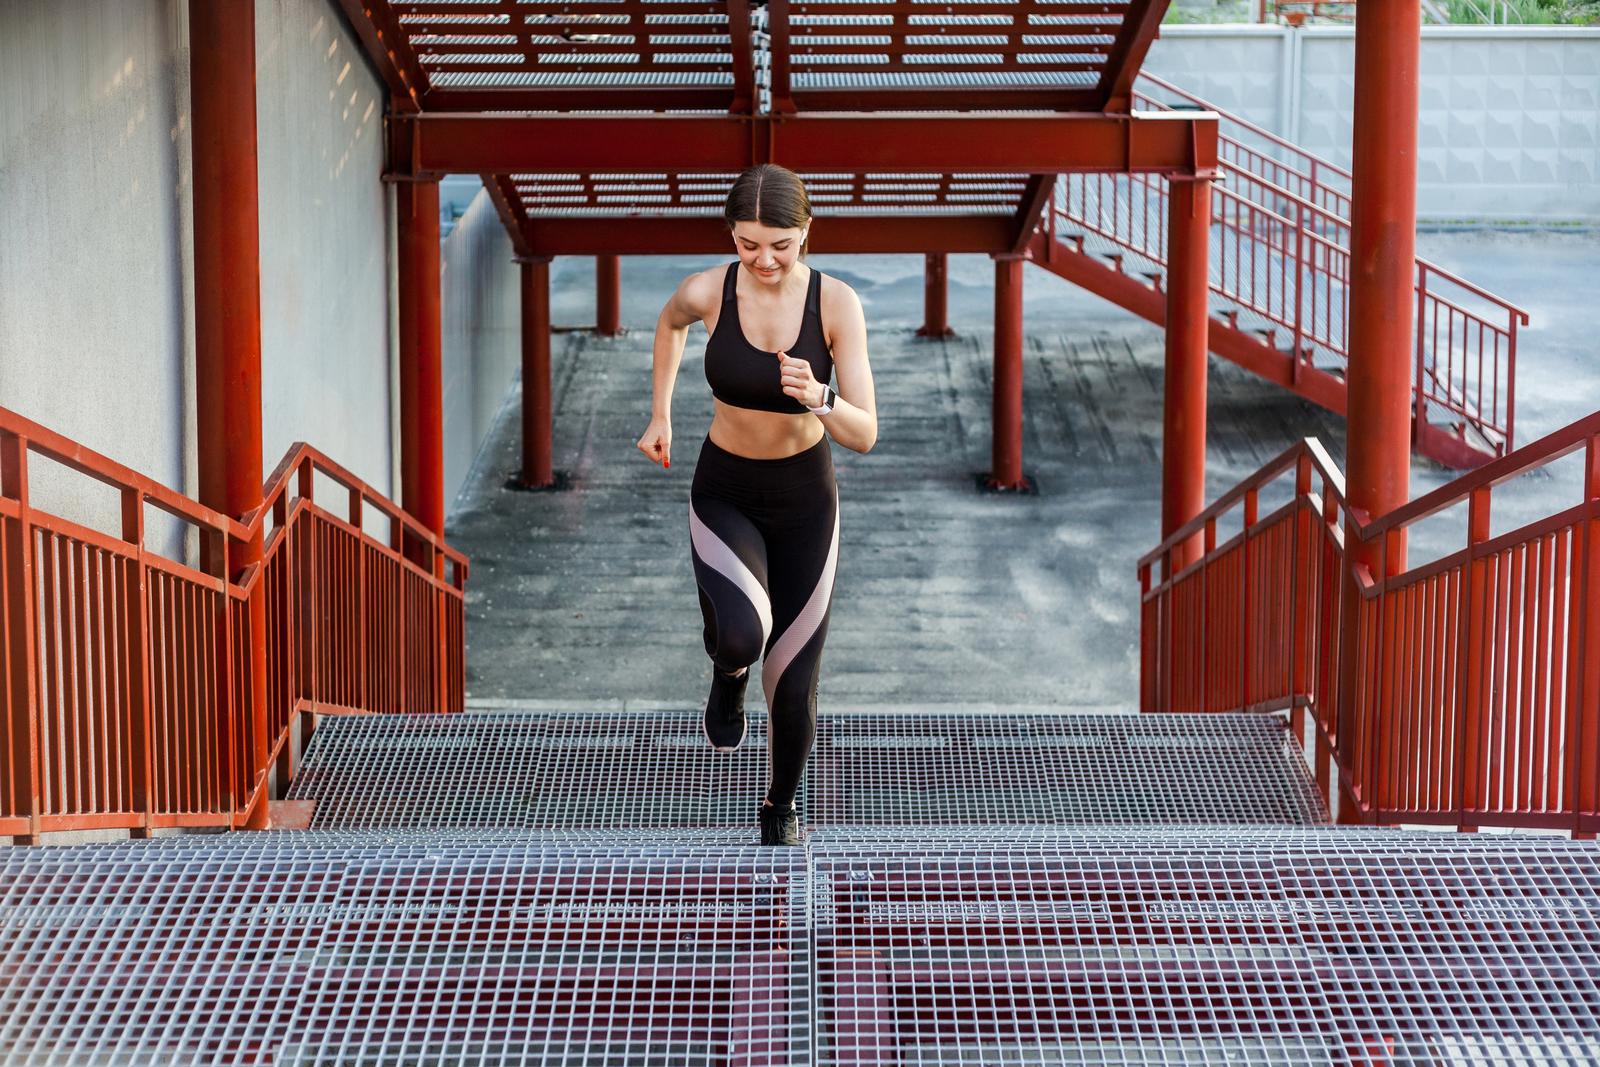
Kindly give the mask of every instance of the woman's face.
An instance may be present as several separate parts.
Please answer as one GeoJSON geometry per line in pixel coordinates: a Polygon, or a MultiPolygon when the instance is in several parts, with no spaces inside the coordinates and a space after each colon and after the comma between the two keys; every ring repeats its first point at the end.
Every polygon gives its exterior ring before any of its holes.
{"type": "Polygon", "coordinates": [[[744,268],[763,284],[780,285],[799,259],[800,250],[809,227],[798,227],[783,229],[769,227],[757,221],[738,221],[733,228],[734,244],[744,268]]]}

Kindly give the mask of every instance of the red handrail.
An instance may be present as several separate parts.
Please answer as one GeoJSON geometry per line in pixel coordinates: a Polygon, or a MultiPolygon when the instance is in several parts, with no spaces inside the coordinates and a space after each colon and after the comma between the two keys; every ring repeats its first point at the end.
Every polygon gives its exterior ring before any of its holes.
{"type": "Polygon", "coordinates": [[[1600,415],[1599,411],[1373,520],[1345,507],[1342,479],[1315,439],[1298,443],[1234,488],[1138,561],[1143,598],[1141,706],[1148,711],[1293,710],[1316,720],[1319,776],[1325,787],[1336,773],[1346,818],[1363,821],[1562,828],[1587,837],[1600,829],[1600,415]],[[1489,521],[1494,487],[1584,449],[1581,497],[1575,504],[1512,531],[1492,535],[1489,521]],[[1464,502],[1468,510],[1465,542],[1459,550],[1400,572],[1372,574],[1346,556],[1345,536],[1386,548],[1382,558],[1396,559],[1407,528],[1464,502]],[[1257,501],[1290,469],[1296,481],[1283,506],[1261,517],[1257,501]],[[1217,545],[1217,525],[1242,505],[1240,533],[1217,545]],[[1177,569],[1199,535],[1205,542],[1197,560],[1177,569]]]}
{"type": "Polygon", "coordinates": [[[464,557],[358,478],[315,449],[297,443],[266,482],[263,506],[240,520],[227,517],[5,408],[0,408],[0,736],[0,831],[27,840],[58,830],[126,828],[141,836],[163,827],[259,825],[272,763],[289,773],[289,733],[298,712],[456,710],[462,706],[464,557]],[[121,534],[114,537],[31,506],[29,455],[43,456],[120,492],[121,534]],[[148,503],[187,523],[199,533],[199,565],[164,558],[145,546],[144,514],[148,503]],[[318,473],[332,480],[347,496],[342,518],[319,506],[312,491],[318,473]],[[236,573],[237,545],[265,534],[261,562],[236,573]],[[258,640],[266,655],[265,705],[257,704],[252,647],[258,640]],[[387,545],[362,529],[368,505],[390,524],[387,545]],[[267,632],[252,634],[251,602],[263,599],[267,632]]]}

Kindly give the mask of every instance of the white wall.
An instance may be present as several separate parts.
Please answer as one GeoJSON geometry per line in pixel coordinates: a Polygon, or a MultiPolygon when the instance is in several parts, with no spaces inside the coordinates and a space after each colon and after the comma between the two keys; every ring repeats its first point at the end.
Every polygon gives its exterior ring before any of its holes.
{"type": "Polygon", "coordinates": [[[450,512],[479,450],[518,375],[521,361],[520,268],[512,259],[514,252],[507,232],[486,192],[481,189],[445,240],[442,251],[442,362],[445,499],[450,512]]]}
{"type": "MultiPolygon", "coordinates": [[[[14,0],[5,5],[5,33],[0,34],[0,403],[191,496],[195,493],[193,313],[187,0],[103,0],[65,4],[52,0],[14,0]]],[[[314,443],[384,492],[393,492],[387,191],[381,182],[381,90],[332,0],[257,0],[257,107],[260,186],[264,468],[269,472],[294,439],[314,443]]],[[[93,482],[39,465],[31,485],[38,505],[110,532],[120,527],[116,496],[93,482]]],[[[155,523],[150,547],[178,554],[181,530],[155,523]]]]}
{"type": "MultiPolygon", "coordinates": [[[[0,34],[0,403],[177,489],[192,487],[194,429],[191,285],[187,62],[185,2],[100,3],[90,18],[80,5],[30,0],[6,5],[5,32],[0,34]]],[[[31,486],[37,505],[115,533],[120,527],[119,500],[98,485],[35,461],[31,486]]],[[[152,530],[152,546],[168,554],[177,550],[177,532],[152,530]]]]}
{"type": "Polygon", "coordinates": [[[390,422],[390,342],[388,264],[389,191],[380,180],[383,166],[383,93],[334,3],[322,0],[256,0],[259,203],[261,220],[263,455],[268,471],[298,439],[314,445],[386,494],[393,494],[390,422]]]}
{"type": "MultiPolygon", "coordinates": [[[[1418,215],[1424,219],[1600,219],[1600,29],[1573,27],[1427,27],[1421,42],[1418,154],[1418,215]]],[[[1144,69],[1347,168],[1350,162],[1354,56],[1353,27],[1168,26],[1152,46],[1144,69]]]]}

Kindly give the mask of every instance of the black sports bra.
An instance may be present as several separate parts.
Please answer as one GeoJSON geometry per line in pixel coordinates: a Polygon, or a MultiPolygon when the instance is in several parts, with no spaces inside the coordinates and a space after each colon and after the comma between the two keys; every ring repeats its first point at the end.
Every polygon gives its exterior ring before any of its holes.
{"type": "MultiPolygon", "coordinates": [[[[736,288],[738,262],[730,264],[725,275],[721,312],[705,349],[705,375],[714,397],[731,406],[784,413],[805,413],[809,409],[797,399],[783,392],[777,354],[756,348],[745,337],[739,321],[736,288]]],[[[786,351],[789,356],[807,360],[817,381],[827,384],[831,378],[832,358],[823,333],[820,309],[821,272],[812,267],[798,339],[786,351]]]]}

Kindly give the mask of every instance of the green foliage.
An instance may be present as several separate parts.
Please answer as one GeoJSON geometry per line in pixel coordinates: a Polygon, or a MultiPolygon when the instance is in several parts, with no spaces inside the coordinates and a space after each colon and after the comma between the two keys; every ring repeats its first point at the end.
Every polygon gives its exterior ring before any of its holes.
{"type": "Polygon", "coordinates": [[[1518,25],[1527,24],[1600,24],[1600,0],[1442,0],[1442,5],[1449,14],[1452,23],[1468,25],[1486,23],[1518,25]]]}
{"type": "MultiPolygon", "coordinates": [[[[1438,5],[1446,12],[1452,24],[1463,25],[1505,24],[1514,25],[1555,24],[1582,25],[1600,25],[1600,0],[1437,0],[1438,5]]],[[[1251,6],[1249,0],[1173,0],[1163,18],[1165,23],[1238,23],[1251,21],[1251,6]]],[[[1359,4],[1323,4],[1322,14],[1347,22],[1353,16],[1359,4]]],[[[1310,4],[1290,4],[1284,10],[1311,13],[1310,4]]],[[[1269,16],[1274,0],[1268,0],[1269,16]]]]}

